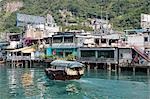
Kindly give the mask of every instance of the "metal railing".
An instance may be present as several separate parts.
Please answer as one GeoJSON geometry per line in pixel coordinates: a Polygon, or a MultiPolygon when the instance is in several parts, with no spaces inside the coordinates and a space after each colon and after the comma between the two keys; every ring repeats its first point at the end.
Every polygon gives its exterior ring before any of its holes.
{"type": "Polygon", "coordinates": [[[117,59],[113,58],[102,58],[88,57],[80,57],[82,58],[78,58],[78,61],[90,62],[101,63],[117,63],[117,59]]]}
{"type": "Polygon", "coordinates": [[[7,56],[7,60],[31,60],[31,57],[29,56],[7,56]]]}
{"type": "Polygon", "coordinates": [[[51,47],[62,48],[68,48],[77,47],[75,43],[57,43],[59,44],[55,43],[51,45],[53,46],[51,47]]]}

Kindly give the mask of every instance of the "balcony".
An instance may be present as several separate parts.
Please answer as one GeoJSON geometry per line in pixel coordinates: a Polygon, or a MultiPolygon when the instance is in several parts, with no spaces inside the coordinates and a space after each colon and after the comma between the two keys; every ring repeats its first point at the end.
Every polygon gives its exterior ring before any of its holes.
{"type": "Polygon", "coordinates": [[[54,43],[53,45],[52,43],[52,48],[76,48],[77,47],[75,43],[54,43]]]}
{"type": "Polygon", "coordinates": [[[83,62],[97,63],[117,63],[117,59],[113,58],[102,58],[88,57],[82,57],[78,59],[78,61],[83,62]]]}
{"type": "Polygon", "coordinates": [[[23,60],[31,60],[31,57],[29,56],[7,56],[7,60],[9,61],[12,60],[16,61],[23,60]]]}

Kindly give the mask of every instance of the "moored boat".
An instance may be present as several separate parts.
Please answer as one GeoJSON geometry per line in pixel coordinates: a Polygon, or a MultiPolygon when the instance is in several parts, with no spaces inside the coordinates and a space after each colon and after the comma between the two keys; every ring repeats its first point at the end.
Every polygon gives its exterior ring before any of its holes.
{"type": "Polygon", "coordinates": [[[84,73],[84,65],[81,63],[74,61],[57,60],[56,60],[55,60],[51,62],[51,68],[47,68],[46,67],[45,72],[48,77],[49,78],[53,80],[67,80],[80,79],[81,77],[84,73]]]}
{"type": "Polygon", "coordinates": [[[0,65],[1,64],[5,63],[5,61],[0,61],[0,65]]]}

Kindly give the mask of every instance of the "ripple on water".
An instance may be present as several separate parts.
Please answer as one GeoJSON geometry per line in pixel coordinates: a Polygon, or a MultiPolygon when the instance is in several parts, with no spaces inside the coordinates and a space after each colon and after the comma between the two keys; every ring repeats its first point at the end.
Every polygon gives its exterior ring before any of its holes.
{"type": "Polygon", "coordinates": [[[52,99],[150,99],[150,81],[148,81],[147,77],[142,75],[142,76],[138,75],[138,76],[125,75],[121,75],[118,80],[118,78],[114,74],[110,76],[105,71],[104,73],[100,72],[95,73],[91,72],[93,74],[88,73],[88,77],[86,74],[80,80],[62,81],[54,81],[50,80],[46,77],[43,69],[35,69],[30,68],[32,69],[0,69],[0,78],[4,79],[0,79],[0,99],[52,99]],[[27,84],[23,83],[22,79],[22,75],[23,77],[27,74],[31,76],[30,78],[31,80],[29,84],[27,84]]]}
{"type": "MultiPolygon", "coordinates": [[[[90,96],[97,96],[99,97],[104,96],[115,97],[118,99],[119,98],[136,99],[149,99],[150,97],[150,87],[146,84],[142,82],[129,81],[113,80],[100,79],[90,78],[83,78],[85,79],[81,79],[81,81],[77,81],[81,83],[82,89],[85,93],[86,94],[90,96]]],[[[114,99],[113,97],[112,99],[114,99]]]]}

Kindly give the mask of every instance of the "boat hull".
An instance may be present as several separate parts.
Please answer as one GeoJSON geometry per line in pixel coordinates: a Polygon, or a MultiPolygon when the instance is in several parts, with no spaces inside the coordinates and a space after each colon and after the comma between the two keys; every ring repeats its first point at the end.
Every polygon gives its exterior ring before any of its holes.
{"type": "Polygon", "coordinates": [[[4,61],[0,61],[0,64],[4,64],[6,62],[4,61]]]}
{"type": "Polygon", "coordinates": [[[64,72],[66,71],[60,70],[54,70],[56,71],[52,70],[49,70],[45,69],[45,72],[49,79],[54,80],[72,80],[76,79],[76,80],[81,78],[82,75],[68,75],[64,72]]]}

